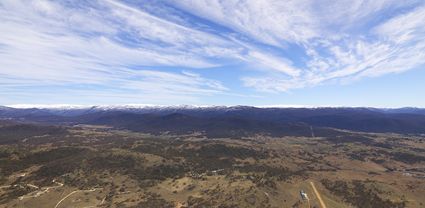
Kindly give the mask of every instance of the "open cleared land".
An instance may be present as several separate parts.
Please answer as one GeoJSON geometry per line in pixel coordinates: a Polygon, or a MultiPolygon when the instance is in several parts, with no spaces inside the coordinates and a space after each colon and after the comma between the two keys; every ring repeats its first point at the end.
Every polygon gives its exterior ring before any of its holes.
{"type": "Polygon", "coordinates": [[[66,127],[44,126],[29,124],[2,122],[0,129],[0,207],[196,207],[325,207],[329,208],[344,207],[425,207],[425,138],[419,135],[380,134],[340,131],[342,136],[334,135],[327,137],[299,137],[294,136],[274,137],[261,135],[235,138],[209,138],[201,134],[177,135],[167,134],[153,135],[114,129],[103,126],[85,125],[66,127]],[[309,198],[304,200],[300,195],[302,189],[309,198]]]}

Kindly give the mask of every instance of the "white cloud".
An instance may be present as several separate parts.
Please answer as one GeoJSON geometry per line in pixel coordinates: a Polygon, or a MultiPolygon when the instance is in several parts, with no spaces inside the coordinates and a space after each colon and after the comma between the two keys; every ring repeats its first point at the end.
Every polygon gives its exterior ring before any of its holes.
{"type": "Polygon", "coordinates": [[[423,41],[425,34],[425,6],[421,6],[423,7],[419,7],[412,11],[398,16],[393,18],[382,24],[374,28],[374,32],[379,36],[384,37],[393,42],[399,44],[409,43],[411,41],[423,41]]]}
{"type": "Polygon", "coordinates": [[[178,0],[173,2],[181,8],[185,10],[201,17],[231,28],[240,33],[266,43],[279,46],[285,45],[281,41],[304,41],[317,35],[316,28],[311,26],[316,24],[316,19],[311,14],[308,2],[303,0],[291,1],[278,1],[274,0],[268,1],[250,1],[228,0],[178,0]]]}
{"type": "Polygon", "coordinates": [[[270,68],[279,72],[282,72],[291,76],[297,76],[300,74],[300,70],[292,66],[292,63],[288,60],[284,58],[278,58],[270,54],[265,54],[258,51],[250,51],[245,59],[249,62],[250,60],[252,64],[258,64],[258,63],[263,66],[268,66],[268,68],[270,68]]]}
{"type": "MultiPolygon", "coordinates": [[[[220,82],[193,75],[171,72],[164,72],[149,70],[138,70],[147,66],[158,66],[211,67],[217,65],[199,55],[169,47],[165,48],[157,47],[148,47],[142,44],[128,45],[118,42],[114,39],[118,33],[123,32],[122,26],[129,30],[147,31],[154,28],[148,25],[138,25],[134,22],[129,21],[123,25],[114,21],[121,21],[110,16],[105,16],[109,11],[100,11],[94,8],[83,11],[78,8],[66,7],[53,1],[2,1],[0,5],[0,70],[0,87],[2,92],[8,94],[15,94],[30,86],[37,87],[53,87],[87,85],[95,89],[87,89],[85,93],[78,90],[72,90],[73,93],[116,97],[117,91],[123,97],[162,99],[181,97],[189,101],[200,95],[211,95],[228,91],[220,82]]],[[[154,18],[149,19],[147,14],[141,20],[157,24],[159,28],[165,30],[164,35],[168,32],[173,31],[188,40],[192,37],[186,31],[178,31],[186,29],[177,26],[170,28],[171,24],[154,18]]],[[[114,4],[101,6],[108,6],[115,12],[121,12],[128,9],[114,4]]],[[[128,15],[142,15],[138,10],[126,11],[128,15]]],[[[169,42],[177,42],[173,39],[168,39],[169,42]]],[[[174,34],[167,34],[172,38],[174,34]]],[[[140,38],[148,38],[140,36],[134,36],[140,38]]],[[[203,37],[201,33],[196,35],[203,37]]]]}
{"type": "MultiPolygon", "coordinates": [[[[5,0],[0,2],[0,85],[3,93],[19,92],[19,87],[69,85],[88,85],[108,89],[102,96],[125,96],[129,97],[150,96],[159,99],[180,96],[190,100],[208,95],[233,93],[224,84],[192,72],[199,69],[230,65],[255,71],[256,76],[239,74],[244,85],[262,91],[279,92],[325,84],[331,82],[344,82],[391,73],[398,73],[425,65],[425,7],[423,2],[415,0],[404,1],[390,0],[335,1],[291,0],[287,1],[271,0],[248,1],[234,0],[183,0],[166,2],[162,5],[171,4],[181,10],[173,14],[161,16],[159,12],[150,12],[139,2],[126,3],[113,0],[82,2],[70,2],[39,0],[5,0]],[[154,67],[173,67],[173,71],[154,71],[154,67]],[[208,21],[202,21],[186,16],[187,12],[208,21]]],[[[167,7],[160,12],[168,12],[167,7]]]]}
{"type": "MultiPolygon", "coordinates": [[[[405,13],[398,13],[390,19],[375,26],[370,26],[362,29],[362,34],[348,31],[357,30],[371,22],[376,21],[376,16],[382,15],[383,10],[392,9],[414,5],[413,1],[402,4],[397,1],[366,1],[360,4],[355,3],[352,7],[347,7],[346,3],[337,1],[326,4],[320,3],[320,11],[309,11],[316,15],[329,11],[328,15],[319,15],[315,17],[319,20],[328,20],[323,23],[308,21],[313,24],[306,26],[315,32],[315,36],[305,39],[303,35],[299,35],[299,39],[286,37],[285,41],[297,44],[299,40],[303,40],[302,46],[308,58],[304,62],[306,67],[297,67],[294,76],[289,78],[270,73],[257,77],[251,77],[243,76],[242,80],[246,86],[255,88],[261,91],[286,91],[299,88],[310,87],[336,81],[343,82],[351,81],[366,77],[374,77],[392,73],[397,73],[416,68],[425,64],[425,28],[425,6],[419,6],[414,9],[405,9],[405,13]],[[345,24],[344,26],[334,27],[339,24],[345,24]]],[[[270,26],[273,22],[261,23],[270,26]]],[[[276,35],[280,34],[279,30],[275,30],[276,35]]],[[[268,62],[269,67],[274,65],[268,62]]],[[[312,15],[304,15],[309,18],[312,15]]],[[[246,25],[256,24],[253,22],[246,25]]]]}

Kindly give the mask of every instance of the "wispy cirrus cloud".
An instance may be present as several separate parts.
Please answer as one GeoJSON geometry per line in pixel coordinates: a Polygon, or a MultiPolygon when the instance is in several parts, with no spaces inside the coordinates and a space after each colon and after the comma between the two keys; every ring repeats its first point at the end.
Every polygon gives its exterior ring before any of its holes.
{"type": "Polygon", "coordinates": [[[311,26],[316,25],[317,19],[308,11],[312,9],[309,1],[302,0],[298,1],[241,1],[231,0],[229,1],[215,0],[210,1],[206,0],[186,0],[178,1],[173,2],[181,8],[196,15],[232,29],[234,31],[264,43],[279,46],[283,46],[287,41],[301,42],[307,39],[317,36],[317,29],[311,26]]]}
{"type": "Polygon", "coordinates": [[[193,101],[202,99],[206,96],[244,94],[233,92],[232,86],[236,83],[259,91],[280,92],[337,82],[344,83],[368,77],[373,77],[410,70],[425,64],[425,4],[420,0],[398,1],[394,0],[356,1],[314,1],[310,0],[290,1],[271,0],[267,1],[211,0],[147,1],[122,1],[116,0],[90,1],[5,0],[0,2],[0,93],[5,96],[13,94],[49,93],[48,89],[65,88],[73,95],[91,94],[108,97],[112,100],[116,97],[127,97],[129,102],[150,98],[158,103],[174,100],[193,101]],[[211,76],[204,71],[226,66],[238,71],[239,80],[224,84],[227,75],[211,76]]]}
{"type": "MultiPolygon", "coordinates": [[[[109,89],[110,84],[121,83],[120,88],[139,86],[139,93],[144,93],[155,86],[156,92],[166,94],[172,89],[175,94],[192,94],[199,97],[199,92],[210,94],[222,93],[227,90],[220,82],[196,76],[172,72],[168,72],[140,70],[146,67],[179,67],[187,69],[206,68],[222,65],[226,63],[241,62],[252,53],[259,54],[238,43],[215,34],[192,28],[153,15],[140,8],[115,0],[98,1],[60,2],[43,0],[37,1],[17,1],[5,0],[0,3],[0,45],[0,63],[2,67],[0,71],[1,86],[25,86],[87,84],[95,85],[99,88],[109,89]],[[161,76],[165,79],[157,80],[161,76]],[[153,80],[157,82],[148,82],[153,80]]],[[[262,67],[268,67],[268,63],[263,63],[262,67]]],[[[280,64],[278,59],[274,64],[280,64]]]]}
{"type": "MultiPolygon", "coordinates": [[[[305,55],[290,62],[296,62],[297,67],[282,65],[278,66],[282,72],[293,76],[289,78],[273,72],[253,77],[243,76],[242,80],[246,86],[255,88],[262,91],[287,91],[292,89],[309,87],[337,80],[344,82],[367,76],[371,77],[408,70],[424,64],[424,48],[425,36],[423,32],[425,19],[423,15],[425,5],[420,1],[395,1],[389,0],[367,1],[237,1],[202,1],[184,0],[175,2],[180,8],[206,19],[225,26],[241,36],[249,37],[260,43],[277,47],[282,50],[291,53],[292,48],[286,46],[293,44],[297,50],[303,50],[305,55]]],[[[266,61],[270,67],[276,65],[266,61]]],[[[287,60],[284,55],[280,60],[287,60]]]]}
{"type": "MultiPolygon", "coordinates": [[[[73,88],[77,85],[84,85],[89,86],[85,92],[90,92],[97,96],[107,95],[111,97],[122,96],[130,98],[148,98],[165,100],[180,96],[186,100],[193,100],[196,96],[222,93],[227,90],[220,82],[203,78],[198,75],[173,72],[167,72],[142,69],[147,66],[164,66],[198,68],[212,67],[216,64],[199,55],[177,49],[175,45],[184,44],[190,37],[189,32],[180,30],[190,30],[182,27],[170,28],[173,24],[145,14],[139,10],[128,8],[112,1],[104,4],[99,1],[92,4],[86,2],[87,8],[82,8],[51,1],[2,1],[0,9],[0,41],[2,45],[0,49],[0,86],[3,93],[16,93],[29,86],[38,87],[48,86],[55,87],[65,86],[73,88]],[[161,47],[150,42],[158,40],[174,46],[161,47]],[[131,35],[131,39],[141,39],[138,41],[130,40],[122,41],[121,36],[131,35]],[[176,33],[183,38],[177,41],[176,33]]],[[[211,44],[218,44],[219,40],[203,36],[194,30],[192,36],[198,36],[206,41],[216,40],[211,44]]],[[[81,89],[74,89],[72,92],[82,94],[81,89]]]]}

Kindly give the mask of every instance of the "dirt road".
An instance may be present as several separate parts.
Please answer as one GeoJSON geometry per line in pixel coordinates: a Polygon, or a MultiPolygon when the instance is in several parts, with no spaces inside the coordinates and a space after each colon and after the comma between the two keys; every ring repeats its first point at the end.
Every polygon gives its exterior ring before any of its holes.
{"type": "Polygon", "coordinates": [[[313,182],[310,182],[311,185],[314,192],[316,196],[319,201],[319,204],[320,202],[322,208],[327,208],[323,200],[322,199],[320,194],[317,190],[313,182]]]}
{"type": "Polygon", "coordinates": [[[89,190],[77,190],[73,191],[67,195],[58,202],[54,208],[57,208],[61,203],[63,201],[67,198],[74,194],[78,192],[92,192],[98,190],[96,189],[91,189],[89,190]]]}

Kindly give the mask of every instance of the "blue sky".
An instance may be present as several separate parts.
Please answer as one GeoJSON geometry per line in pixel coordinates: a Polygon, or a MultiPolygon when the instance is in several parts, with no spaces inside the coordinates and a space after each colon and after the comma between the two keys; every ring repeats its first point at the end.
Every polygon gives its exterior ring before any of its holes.
{"type": "Polygon", "coordinates": [[[314,0],[279,1],[209,0],[126,1],[112,0],[63,1],[29,0],[1,0],[0,5],[0,105],[31,104],[75,104],[79,105],[136,104],[175,105],[183,104],[200,105],[315,106],[365,106],[378,107],[425,106],[425,3],[421,0],[340,0],[336,1],[314,0]]]}

